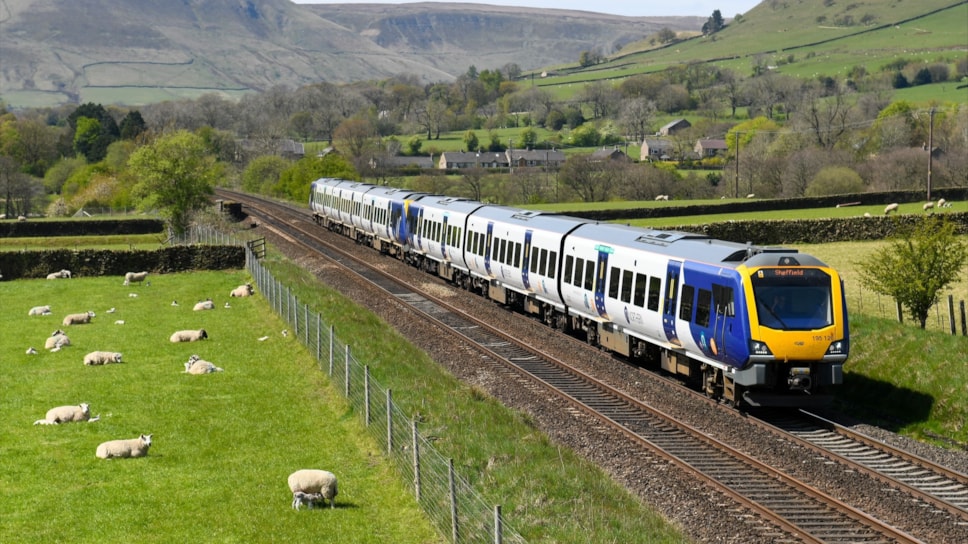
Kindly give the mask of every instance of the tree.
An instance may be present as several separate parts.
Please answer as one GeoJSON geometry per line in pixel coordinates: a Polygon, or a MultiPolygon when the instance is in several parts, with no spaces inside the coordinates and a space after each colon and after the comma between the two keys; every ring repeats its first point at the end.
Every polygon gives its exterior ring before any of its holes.
{"type": "Polygon", "coordinates": [[[957,280],[968,258],[968,243],[956,236],[954,222],[931,215],[915,227],[902,228],[888,246],[874,253],[867,262],[860,263],[861,284],[876,292],[893,298],[910,312],[911,316],[919,322],[920,326],[924,330],[930,308],[939,302],[941,291],[957,280]]]}
{"type": "Polygon", "coordinates": [[[133,191],[134,196],[140,199],[139,207],[144,210],[157,208],[175,234],[180,235],[186,231],[193,213],[209,205],[209,196],[213,194],[213,187],[222,174],[222,167],[208,151],[204,142],[198,135],[185,131],[179,131],[158,139],[152,143],[140,148],[131,155],[128,163],[131,174],[138,180],[133,191]]]}
{"type": "Polygon", "coordinates": [[[703,35],[709,35],[720,31],[724,26],[724,21],[720,11],[721,10],[716,9],[703,25],[701,30],[703,35]]]}
{"type": "Polygon", "coordinates": [[[464,141],[466,147],[465,148],[468,152],[473,151],[477,151],[480,145],[479,140],[475,132],[469,129],[464,135],[463,141],[464,141]]]}

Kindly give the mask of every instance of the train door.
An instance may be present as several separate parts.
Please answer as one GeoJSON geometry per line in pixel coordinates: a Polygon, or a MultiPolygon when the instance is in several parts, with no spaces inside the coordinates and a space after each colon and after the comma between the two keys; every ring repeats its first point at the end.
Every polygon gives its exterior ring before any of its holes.
{"type": "Polygon", "coordinates": [[[676,333],[676,316],[679,291],[679,280],[681,272],[682,262],[680,261],[670,260],[667,265],[665,297],[662,318],[665,335],[669,342],[676,345],[682,345],[676,333]]]}
{"type": "Polygon", "coordinates": [[[609,255],[614,252],[614,248],[603,245],[597,245],[596,249],[598,253],[597,259],[596,276],[594,290],[594,299],[597,313],[603,318],[608,319],[605,303],[605,294],[609,255]]]}
{"type": "Polygon", "coordinates": [[[403,245],[407,243],[407,229],[405,209],[407,204],[404,202],[391,201],[389,210],[390,216],[389,231],[391,239],[397,243],[403,245]]]}
{"type": "Polygon", "coordinates": [[[712,337],[716,342],[709,344],[715,357],[728,363],[726,359],[727,349],[727,341],[732,334],[735,311],[734,290],[732,286],[712,283],[712,307],[713,311],[712,328],[712,337]]]}
{"type": "Polygon", "coordinates": [[[524,287],[530,291],[533,291],[530,284],[530,277],[529,275],[533,230],[527,230],[525,231],[522,267],[522,280],[524,287]]]}
{"type": "Polygon", "coordinates": [[[493,243],[493,233],[494,223],[490,220],[487,224],[485,240],[484,256],[485,269],[490,277],[495,277],[491,267],[491,258],[492,252],[491,248],[493,243]]]}

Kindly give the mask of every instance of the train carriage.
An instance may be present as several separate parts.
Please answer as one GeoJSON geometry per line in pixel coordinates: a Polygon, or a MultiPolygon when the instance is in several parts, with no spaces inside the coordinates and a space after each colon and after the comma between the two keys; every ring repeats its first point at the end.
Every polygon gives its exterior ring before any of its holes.
{"type": "Polygon", "coordinates": [[[469,276],[469,270],[465,258],[465,237],[468,217],[483,205],[479,202],[465,199],[432,195],[426,195],[415,199],[408,205],[407,212],[413,226],[410,232],[410,246],[421,262],[415,264],[428,271],[456,283],[469,276]]]}

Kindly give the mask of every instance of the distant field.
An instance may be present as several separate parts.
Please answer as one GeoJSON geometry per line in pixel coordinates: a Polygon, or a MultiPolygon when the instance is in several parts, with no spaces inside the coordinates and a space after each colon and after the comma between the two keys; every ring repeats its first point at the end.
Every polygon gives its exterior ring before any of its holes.
{"type": "Polygon", "coordinates": [[[164,235],[160,234],[132,235],[116,235],[92,237],[84,236],[46,237],[10,237],[0,238],[0,251],[26,251],[69,248],[82,249],[157,249],[166,245],[164,235]]]}

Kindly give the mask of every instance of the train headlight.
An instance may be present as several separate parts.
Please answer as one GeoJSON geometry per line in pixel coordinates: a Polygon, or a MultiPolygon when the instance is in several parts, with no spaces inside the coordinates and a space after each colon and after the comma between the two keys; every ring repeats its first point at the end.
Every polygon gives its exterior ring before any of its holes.
{"type": "Polygon", "coordinates": [[[757,356],[773,356],[772,352],[766,343],[760,341],[754,340],[750,340],[750,354],[757,356]]]}
{"type": "Polygon", "coordinates": [[[847,342],[843,340],[839,340],[830,344],[827,350],[826,355],[844,355],[847,351],[847,342]]]}

